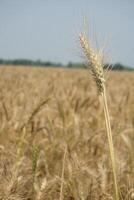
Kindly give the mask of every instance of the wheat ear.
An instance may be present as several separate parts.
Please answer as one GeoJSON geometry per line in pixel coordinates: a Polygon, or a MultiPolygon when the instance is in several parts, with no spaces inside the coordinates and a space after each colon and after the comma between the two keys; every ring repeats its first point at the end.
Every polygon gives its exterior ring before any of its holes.
{"type": "Polygon", "coordinates": [[[105,82],[104,74],[103,70],[103,66],[102,57],[100,53],[95,53],[91,47],[90,46],[87,38],[85,34],[83,32],[79,37],[81,48],[82,46],[82,50],[90,68],[94,79],[97,86],[98,91],[101,96],[103,104],[103,107],[105,118],[106,127],[108,140],[110,155],[112,169],[114,185],[115,190],[115,194],[116,200],[119,200],[119,195],[118,191],[117,178],[116,171],[115,158],[113,142],[111,127],[109,113],[108,109],[106,93],[105,82]]]}

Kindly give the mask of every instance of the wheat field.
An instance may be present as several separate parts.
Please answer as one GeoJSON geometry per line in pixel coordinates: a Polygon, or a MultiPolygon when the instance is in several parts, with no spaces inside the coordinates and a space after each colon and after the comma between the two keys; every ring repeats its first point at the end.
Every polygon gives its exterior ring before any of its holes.
{"type": "MultiPolygon", "coordinates": [[[[1,66],[0,69],[0,200],[113,200],[113,190],[112,172],[110,162],[103,109],[98,98],[98,94],[95,84],[90,75],[88,70],[49,68],[11,67],[1,66]]],[[[119,188],[120,199],[125,200],[134,199],[134,89],[134,72],[108,72],[108,79],[106,83],[110,115],[116,159],[117,171],[117,177],[119,188]]]]}

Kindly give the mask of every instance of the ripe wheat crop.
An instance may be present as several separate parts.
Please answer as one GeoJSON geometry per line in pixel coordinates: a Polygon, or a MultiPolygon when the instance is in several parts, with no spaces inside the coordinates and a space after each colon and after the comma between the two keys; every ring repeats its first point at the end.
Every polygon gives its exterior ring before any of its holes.
{"type": "Polygon", "coordinates": [[[106,127],[108,140],[110,155],[111,162],[112,168],[113,178],[115,191],[115,195],[114,195],[116,200],[119,200],[119,194],[118,190],[116,165],[114,147],[113,142],[113,138],[111,129],[111,125],[108,107],[107,101],[106,88],[105,83],[106,81],[104,73],[102,55],[99,53],[94,51],[89,43],[88,39],[85,34],[86,33],[81,33],[79,37],[81,46],[87,61],[87,64],[92,74],[94,79],[97,86],[98,91],[100,96],[103,103],[103,107],[105,118],[106,127]]]}
{"type": "MultiPolygon", "coordinates": [[[[102,103],[98,100],[98,92],[95,88],[95,82],[86,70],[49,68],[41,68],[9,67],[1,66],[0,71],[0,169],[0,199],[3,200],[88,200],[112,200],[115,189],[113,178],[113,171],[110,160],[105,124],[105,120],[102,103]]],[[[107,98],[109,109],[113,143],[114,143],[115,160],[117,169],[116,176],[118,184],[119,200],[129,200],[134,199],[134,116],[134,72],[111,72],[107,83],[107,98]]]]}

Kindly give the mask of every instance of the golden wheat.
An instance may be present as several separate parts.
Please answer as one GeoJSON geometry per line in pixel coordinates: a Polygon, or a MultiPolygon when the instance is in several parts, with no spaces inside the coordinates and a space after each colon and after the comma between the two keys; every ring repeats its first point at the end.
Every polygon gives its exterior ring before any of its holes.
{"type": "MultiPolygon", "coordinates": [[[[47,200],[59,199],[62,191],[62,198],[65,200],[91,200],[108,200],[112,199],[113,190],[114,190],[111,166],[107,158],[109,152],[106,134],[105,135],[105,123],[103,111],[103,107],[98,98],[97,91],[93,88],[94,83],[87,73],[87,70],[44,68],[2,67],[1,65],[0,72],[1,76],[0,83],[0,153],[0,199],[11,200],[11,199],[26,200],[30,199],[47,200]],[[49,98],[50,100],[40,107],[41,103],[49,98]],[[64,145],[67,146],[67,154],[65,155],[65,150],[64,145]],[[31,121],[28,120],[32,114],[31,121]],[[38,112],[33,111],[38,110],[38,112]]],[[[134,176],[133,170],[134,168],[133,154],[134,138],[134,102],[133,88],[134,82],[134,73],[124,72],[110,72],[110,77],[107,83],[108,90],[107,91],[115,151],[116,151],[116,160],[118,168],[118,186],[120,190],[120,199],[132,199],[133,194],[134,176]]]]}
{"type": "Polygon", "coordinates": [[[105,81],[103,69],[103,63],[101,57],[102,57],[100,54],[96,53],[95,54],[89,44],[88,40],[85,34],[83,33],[84,34],[80,34],[79,39],[80,37],[80,43],[84,53],[85,53],[86,58],[88,63],[90,67],[94,78],[99,92],[102,97],[103,103],[104,112],[106,124],[107,133],[109,146],[111,163],[112,164],[113,176],[114,183],[115,187],[115,194],[116,200],[119,200],[118,188],[117,183],[117,178],[116,171],[115,158],[113,142],[112,134],[111,130],[111,126],[109,114],[107,102],[106,92],[105,85],[105,81]]]}

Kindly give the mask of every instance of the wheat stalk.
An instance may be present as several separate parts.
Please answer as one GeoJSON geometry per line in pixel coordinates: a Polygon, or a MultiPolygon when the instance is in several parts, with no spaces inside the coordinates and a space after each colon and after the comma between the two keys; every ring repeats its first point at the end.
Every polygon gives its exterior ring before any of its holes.
{"type": "Polygon", "coordinates": [[[63,159],[62,170],[61,177],[61,181],[60,192],[60,196],[59,200],[63,200],[63,192],[64,178],[65,164],[66,157],[67,151],[67,146],[65,146],[63,159]]]}
{"type": "Polygon", "coordinates": [[[91,70],[93,77],[97,86],[98,91],[102,98],[104,114],[105,115],[105,119],[107,134],[109,147],[111,163],[112,167],[113,179],[114,183],[115,193],[116,200],[119,200],[119,195],[118,190],[117,179],[115,162],[115,158],[113,142],[111,127],[109,113],[107,102],[106,91],[105,84],[105,80],[104,76],[103,67],[102,57],[100,53],[98,53],[94,52],[92,48],[90,46],[87,38],[85,34],[83,33],[79,35],[80,44],[81,46],[85,57],[91,70]]]}

